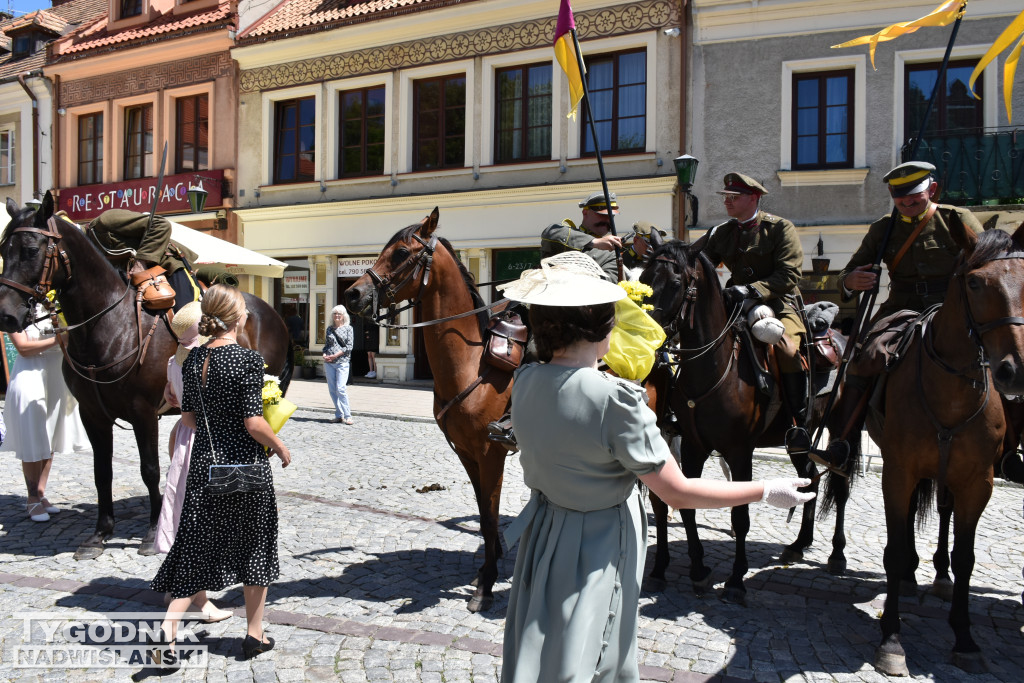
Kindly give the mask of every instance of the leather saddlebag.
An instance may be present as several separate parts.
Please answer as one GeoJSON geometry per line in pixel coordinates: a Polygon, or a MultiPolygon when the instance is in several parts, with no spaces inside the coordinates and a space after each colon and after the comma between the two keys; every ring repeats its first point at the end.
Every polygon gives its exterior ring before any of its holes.
{"type": "Polygon", "coordinates": [[[167,271],[162,267],[158,265],[131,275],[131,282],[138,290],[142,298],[142,305],[148,310],[165,310],[173,307],[175,300],[175,292],[163,274],[167,271]]]}
{"type": "Polygon", "coordinates": [[[526,326],[515,311],[504,311],[495,315],[490,319],[485,335],[485,346],[484,359],[490,365],[500,370],[511,372],[518,368],[522,361],[525,351],[528,332],[526,326]]]}
{"type": "Polygon", "coordinates": [[[814,368],[819,372],[829,372],[840,365],[845,346],[832,328],[827,328],[825,333],[812,339],[814,368]]]}

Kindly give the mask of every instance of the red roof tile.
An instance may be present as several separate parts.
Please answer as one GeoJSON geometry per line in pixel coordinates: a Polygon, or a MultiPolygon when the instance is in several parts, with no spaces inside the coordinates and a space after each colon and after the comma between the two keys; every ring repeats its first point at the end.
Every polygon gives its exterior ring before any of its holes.
{"type": "Polygon", "coordinates": [[[8,25],[3,28],[4,33],[8,34],[31,27],[38,27],[55,34],[60,35],[64,33],[68,26],[68,22],[56,15],[46,10],[39,10],[14,19],[8,25]]]}
{"type": "Polygon", "coordinates": [[[113,31],[108,31],[108,20],[106,16],[91,25],[84,27],[78,31],[69,35],[71,42],[61,50],[60,55],[76,54],[99,48],[128,43],[142,39],[208,26],[212,26],[233,19],[230,0],[222,0],[217,8],[188,15],[176,15],[168,12],[144,26],[131,27],[113,31]]]}
{"type": "Polygon", "coordinates": [[[457,4],[460,0],[367,0],[363,2],[348,2],[344,0],[286,0],[239,35],[239,43],[259,42],[277,34],[287,33],[292,34],[324,30],[341,25],[374,19],[381,15],[386,16],[457,4]]]}

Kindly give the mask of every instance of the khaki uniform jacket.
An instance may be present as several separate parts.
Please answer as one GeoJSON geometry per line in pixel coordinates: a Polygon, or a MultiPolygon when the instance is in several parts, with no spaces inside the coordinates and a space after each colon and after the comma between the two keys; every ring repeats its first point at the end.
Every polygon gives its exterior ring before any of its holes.
{"type": "Polygon", "coordinates": [[[734,219],[713,228],[704,251],[713,264],[724,263],[731,273],[728,285],[746,285],[756,290],[785,326],[787,335],[804,334],[806,330],[799,315],[785,297],[798,293],[804,257],[798,234],[793,222],[759,210],[757,227],[741,231],[738,221],[734,219]]]}
{"type": "MultiPolygon", "coordinates": [[[[110,250],[118,250],[128,248],[136,250],[136,259],[148,261],[159,264],[170,274],[184,267],[182,260],[175,253],[169,253],[168,246],[171,242],[171,223],[163,216],[155,216],[150,226],[150,214],[117,209],[110,209],[91,221],[89,227],[104,247],[110,250]]],[[[174,246],[194,265],[197,255],[185,247],[175,244],[174,246]]]]}
{"type": "Polygon", "coordinates": [[[541,240],[541,257],[544,258],[567,251],[581,251],[591,257],[604,271],[606,279],[612,282],[618,282],[618,271],[615,253],[593,248],[592,244],[595,236],[573,226],[562,223],[549,225],[542,233],[541,240]]]}
{"type": "MultiPolygon", "coordinates": [[[[889,266],[916,226],[917,222],[905,222],[898,217],[883,258],[893,284],[932,283],[925,295],[892,287],[887,300],[880,307],[874,319],[905,309],[921,312],[929,306],[943,302],[947,290],[940,282],[951,278],[960,250],[950,234],[950,226],[960,225],[981,234],[983,228],[970,210],[940,204],[930,221],[925,226],[894,270],[889,266]]],[[[873,263],[890,222],[890,217],[886,216],[871,224],[861,244],[839,276],[839,282],[842,283],[848,273],[856,267],[873,263]]],[[[841,290],[844,300],[852,299],[856,292],[848,296],[841,284],[841,290]]]]}

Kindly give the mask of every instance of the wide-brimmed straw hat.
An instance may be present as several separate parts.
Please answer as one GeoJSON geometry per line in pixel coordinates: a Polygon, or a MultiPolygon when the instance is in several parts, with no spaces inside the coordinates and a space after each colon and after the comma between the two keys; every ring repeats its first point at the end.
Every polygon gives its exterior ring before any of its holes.
{"type": "Polygon", "coordinates": [[[202,315],[201,304],[197,301],[193,301],[182,307],[174,316],[170,325],[172,330],[179,340],[179,345],[176,351],[176,358],[179,364],[182,365],[191,349],[206,342],[210,337],[198,334],[198,326],[202,315]]]}
{"type": "Polygon", "coordinates": [[[541,268],[524,271],[518,280],[497,287],[507,299],[530,304],[550,306],[583,306],[614,302],[626,297],[626,291],[621,287],[602,278],[603,271],[590,257],[580,252],[570,251],[542,259],[541,268]]]}

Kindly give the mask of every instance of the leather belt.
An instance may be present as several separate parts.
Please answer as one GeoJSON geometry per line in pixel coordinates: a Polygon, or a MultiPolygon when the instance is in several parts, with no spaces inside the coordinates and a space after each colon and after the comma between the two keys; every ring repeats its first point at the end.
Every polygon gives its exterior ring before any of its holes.
{"type": "Polygon", "coordinates": [[[903,280],[892,280],[890,286],[891,291],[895,293],[912,293],[921,296],[939,294],[944,294],[948,289],[950,282],[950,278],[942,278],[938,279],[909,281],[903,280]]]}

